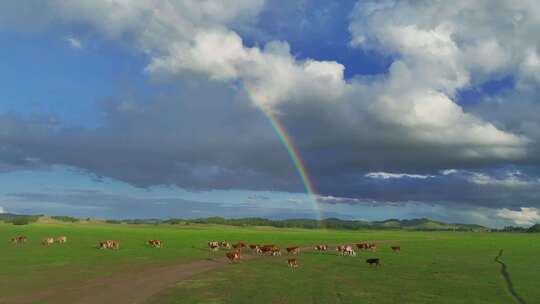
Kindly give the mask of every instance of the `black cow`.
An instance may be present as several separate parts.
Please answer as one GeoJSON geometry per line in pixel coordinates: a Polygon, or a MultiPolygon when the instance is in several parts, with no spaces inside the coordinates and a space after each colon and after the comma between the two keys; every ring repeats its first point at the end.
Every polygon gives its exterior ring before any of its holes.
{"type": "Polygon", "coordinates": [[[380,259],[378,258],[369,258],[371,259],[366,259],[366,263],[367,263],[371,266],[369,267],[373,266],[374,263],[376,267],[377,266],[380,266],[380,259]]]}

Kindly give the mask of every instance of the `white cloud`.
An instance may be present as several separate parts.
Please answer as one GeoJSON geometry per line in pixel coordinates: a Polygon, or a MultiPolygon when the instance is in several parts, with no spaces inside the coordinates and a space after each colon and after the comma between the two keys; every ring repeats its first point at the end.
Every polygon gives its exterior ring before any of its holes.
{"type": "Polygon", "coordinates": [[[74,49],[81,49],[82,47],[82,43],[79,39],[72,37],[69,36],[64,38],[64,40],[74,49]]]}
{"type": "Polygon", "coordinates": [[[471,176],[467,179],[471,182],[480,185],[488,185],[508,187],[536,187],[540,186],[540,179],[528,179],[523,177],[519,171],[508,171],[504,176],[500,177],[496,177],[490,176],[486,174],[474,172],[470,172],[471,176]]]}
{"type": "Polygon", "coordinates": [[[522,225],[532,225],[536,223],[540,222],[540,216],[539,209],[533,208],[521,207],[519,211],[515,211],[504,208],[497,211],[496,215],[500,218],[513,221],[515,224],[522,225]]]}
{"type": "Polygon", "coordinates": [[[331,204],[335,204],[339,203],[344,204],[352,204],[366,202],[366,203],[370,203],[373,201],[369,200],[364,200],[356,198],[340,197],[331,196],[331,195],[327,196],[317,195],[316,199],[319,203],[320,202],[331,204]]]}
{"type": "Polygon", "coordinates": [[[458,172],[458,170],[454,169],[446,169],[440,172],[444,175],[449,175],[454,174],[458,172]]]}
{"type": "MultiPolygon", "coordinates": [[[[381,24],[378,19],[381,9],[392,9],[392,3],[361,5],[363,18],[369,20],[359,33],[354,12],[351,21],[351,31],[355,45],[365,46],[376,38],[384,50],[401,54],[393,64],[387,78],[371,81],[358,80],[348,82],[344,78],[344,65],[333,61],[297,60],[291,53],[287,42],[271,41],[263,47],[246,47],[238,33],[233,30],[238,23],[251,24],[264,6],[264,1],[235,0],[220,2],[183,0],[172,3],[168,1],[114,1],[73,2],[51,1],[52,5],[59,16],[70,21],[89,23],[113,39],[132,37],[137,47],[149,56],[150,63],[144,70],[154,77],[184,76],[191,73],[202,74],[214,81],[240,83],[255,105],[280,113],[284,105],[295,104],[306,108],[321,107],[342,116],[336,118],[347,123],[352,111],[369,116],[375,125],[367,125],[361,121],[354,121],[352,128],[359,129],[390,128],[391,133],[404,132],[410,143],[418,145],[461,146],[460,158],[482,158],[486,157],[512,159],[523,157],[526,139],[498,129],[493,125],[465,112],[451,98],[456,90],[470,84],[470,70],[463,65],[462,47],[454,38],[456,27],[452,22],[440,22],[427,25],[413,23],[399,24],[390,19],[381,24]],[[359,34],[368,37],[364,44],[354,40],[359,34]]],[[[478,47],[480,54],[485,50],[494,51],[500,44],[492,40],[478,47]]],[[[489,66],[501,66],[492,58],[489,66]]],[[[474,44],[464,43],[471,48],[474,44]]]]}
{"type": "Polygon", "coordinates": [[[372,172],[365,174],[365,176],[366,177],[377,179],[393,179],[406,178],[425,179],[430,178],[435,176],[427,175],[414,174],[398,173],[378,172],[372,172]]]}
{"type": "Polygon", "coordinates": [[[0,214],[2,213],[6,213],[5,212],[4,208],[0,206],[0,214]]]}

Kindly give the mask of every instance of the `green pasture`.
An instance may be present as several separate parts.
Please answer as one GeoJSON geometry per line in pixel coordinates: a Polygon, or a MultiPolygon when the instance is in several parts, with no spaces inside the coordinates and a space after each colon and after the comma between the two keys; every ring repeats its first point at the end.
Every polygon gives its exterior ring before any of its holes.
{"type": "Polygon", "coordinates": [[[372,240],[385,241],[375,253],[361,252],[355,257],[338,256],[334,250],[325,253],[305,252],[298,256],[300,267],[294,272],[286,266],[287,256],[262,258],[223,267],[209,273],[204,273],[181,282],[151,299],[151,303],[418,303],[516,303],[508,291],[494,259],[500,249],[505,249],[501,260],[506,263],[516,290],[528,303],[540,303],[540,236],[533,234],[383,231],[339,231],[191,225],[130,225],[69,223],[37,223],[23,226],[0,224],[0,262],[0,294],[5,298],[57,286],[103,276],[109,276],[121,271],[171,263],[185,263],[214,256],[205,246],[211,240],[242,241],[252,243],[274,243],[282,246],[297,245],[304,246],[322,243],[338,244],[372,240]],[[68,244],[45,247],[39,243],[43,237],[64,235],[68,236],[68,244]],[[97,242],[107,239],[121,240],[121,250],[96,250],[97,242]],[[29,243],[22,245],[10,245],[9,238],[22,234],[29,237],[29,243]],[[382,267],[370,269],[364,261],[369,257],[380,257],[382,262],[382,267]],[[163,239],[166,248],[154,249],[146,245],[147,239],[163,239]],[[390,251],[390,245],[400,245],[403,252],[395,254],[390,251]]]}
{"type": "MultiPolygon", "coordinates": [[[[392,253],[388,245],[382,245],[376,253],[361,252],[355,257],[338,256],[335,252],[321,253],[311,252],[302,254],[299,258],[301,264],[299,269],[292,271],[285,266],[287,257],[261,260],[226,267],[209,275],[200,275],[184,282],[154,298],[153,303],[249,303],[253,301],[263,303],[487,303],[516,303],[507,290],[506,285],[500,274],[500,266],[493,261],[500,248],[505,249],[501,260],[506,263],[516,290],[528,303],[540,303],[540,236],[527,234],[469,233],[445,232],[384,232],[376,231],[367,233],[374,239],[392,239],[403,248],[401,253],[392,253]],[[364,260],[370,257],[380,257],[383,265],[378,269],[369,267],[364,260]]],[[[359,233],[359,239],[365,238],[365,233],[359,233]]]]}

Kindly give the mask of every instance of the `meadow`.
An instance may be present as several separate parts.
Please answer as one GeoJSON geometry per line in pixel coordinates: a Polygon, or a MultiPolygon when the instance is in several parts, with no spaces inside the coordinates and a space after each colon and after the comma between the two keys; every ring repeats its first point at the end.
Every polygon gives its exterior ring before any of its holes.
{"type": "MultiPolygon", "coordinates": [[[[342,231],[299,229],[283,229],[264,227],[239,227],[208,225],[119,225],[93,222],[85,223],[38,222],[30,225],[17,226],[0,223],[0,259],[0,303],[77,303],[77,287],[86,285],[91,280],[109,279],[121,274],[135,277],[152,268],[222,259],[224,251],[214,253],[207,249],[206,242],[214,240],[242,241],[261,244],[272,243],[283,247],[297,245],[305,247],[323,243],[332,245],[365,241],[381,241],[377,252],[358,252],[356,257],[339,256],[333,248],[327,252],[303,251],[298,257],[300,268],[292,270],[285,265],[289,256],[246,259],[238,264],[219,263],[219,267],[177,281],[149,298],[141,299],[143,303],[318,303],[517,303],[509,292],[505,281],[500,272],[500,265],[494,261],[500,249],[504,250],[501,259],[506,265],[516,292],[528,303],[540,303],[540,258],[540,236],[536,234],[521,234],[476,232],[420,232],[395,230],[381,231],[342,231]],[[69,242],[65,245],[44,246],[39,242],[43,237],[66,235],[69,242]],[[97,250],[97,242],[106,239],[121,240],[121,250],[97,250]],[[14,245],[9,242],[10,237],[23,234],[30,238],[26,245],[14,245]],[[148,239],[162,239],[166,245],[161,250],[145,245],[148,239]],[[380,257],[382,264],[379,268],[370,268],[364,260],[371,257],[380,257]],[[400,245],[403,251],[395,254],[389,249],[393,245],[400,245]]],[[[120,294],[117,303],[123,303],[120,294]]]]}

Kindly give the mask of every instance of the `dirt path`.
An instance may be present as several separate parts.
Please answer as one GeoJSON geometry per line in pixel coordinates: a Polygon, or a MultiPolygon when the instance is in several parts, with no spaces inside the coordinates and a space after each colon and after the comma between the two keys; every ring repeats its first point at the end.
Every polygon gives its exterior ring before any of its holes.
{"type": "MultiPolygon", "coordinates": [[[[142,303],[154,295],[166,288],[173,286],[178,282],[202,273],[214,270],[224,266],[229,262],[224,257],[217,259],[212,259],[202,260],[184,264],[149,269],[135,276],[133,275],[120,276],[109,279],[111,280],[102,281],[98,284],[93,286],[89,286],[80,292],[80,298],[75,302],[82,304],[107,303],[130,303],[128,304],[142,303]]],[[[244,261],[252,259],[255,257],[249,256],[244,256],[244,261]]]]}
{"type": "MultiPolygon", "coordinates": [[[[100,303],[130,304],[143,303],[152,296],[169,287],[173,286],[178,282],[202,273],[215,270],[225,266],[230,262],[222,255],[218,257],[173,265],[161,266],[155,266],[136,271],[130,271],[110,277],[95,278],[85,282],[76,282],[68,285],[52,287],[45,291],[3,300],[0,297],[0,304],[63,303],[91,304],[100,303]]],[[[246,254],[241,257],[244,262],[262,257],[246,254]]]]}
{"type": "Polygon", "coordinates": [[[500,256],[501,257],[503,253],[503,249],[501,249],[498,254],[495,258],[494,260],[501,265],[501,271],[500,269],[501,274],[505,280],[507,285],[508,290],[516,300],[518,303],[522,304],[526,304],[525,300],[518,295],[513,286],[513,282],[512,282],[505,263],[500,260],[500,256]]]}

